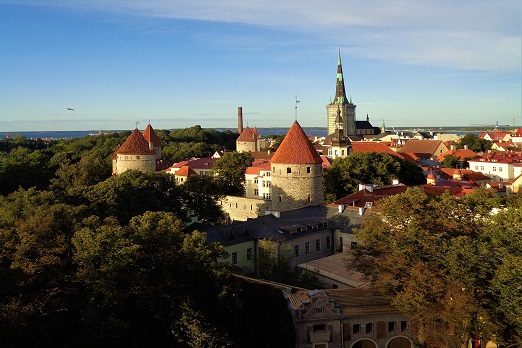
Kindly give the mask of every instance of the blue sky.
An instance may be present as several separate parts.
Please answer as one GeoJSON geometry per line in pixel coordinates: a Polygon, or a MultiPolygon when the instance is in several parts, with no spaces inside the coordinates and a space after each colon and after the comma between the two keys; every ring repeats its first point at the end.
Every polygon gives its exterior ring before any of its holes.
{"type": "Polygon", "coordinates": [[[341,52],[347,93],[356,105],[357,120],[363,120],[368,113],[372,124],[379,126],[383,119],[387,126],[433,127],[493,124],[522,126],[522,84],[521,1],[445,0],[438,1],[382,0],[372,1],[318,0],[190,0],[0,0],[0,131],[131,129],[140,121],[139,128],[144,128],[148,121],[157,129],[186,127],[198,124],[205,128],[237,126],[237,107],[242,105],[245,123],[259,127],[289,127],[295,118],[295,99],[299,100],[298,119],[303,127],[326,126],[326,105],[334,95],[338,48],[341,52]]]}

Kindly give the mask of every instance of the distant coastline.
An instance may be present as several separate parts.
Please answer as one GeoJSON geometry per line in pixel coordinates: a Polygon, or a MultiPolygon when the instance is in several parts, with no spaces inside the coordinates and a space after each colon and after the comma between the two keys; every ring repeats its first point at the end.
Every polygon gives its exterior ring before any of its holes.
{"type": "MultiPolygon", "coordinates": [[[[121,132],[124,130],[88,130],[84,131],[24,131],[0,132],[0,138],[12,138],[16,136],[22,136],[29,139],[58,139],[79,138],[87,136],[95,136],[101,133],[114,133],[121,132]]],[[[489,129],[485,128],[481,129],[476,127],[426,127],[422,128],[410,127],[393,127],[386,130],[393,132],[406,131],[416,131],[440,133],[454,133],[459,135],[463,135],[467,133],[472,133],[479,134],[483,131],[506,130],[512,130],[517,127],[504,127],[496,129],[489,129]]],[[[264,128],[258,127],[258,132],[262,135],[284,135],[288,131],[288,127],[270,127],[264,128]]],[[[310,136],[326,136],[326,127],[302,127],[306,134],[310,136]]],[[[234,128],[213,128],[219,131],[238,131],[234,128]]]]}

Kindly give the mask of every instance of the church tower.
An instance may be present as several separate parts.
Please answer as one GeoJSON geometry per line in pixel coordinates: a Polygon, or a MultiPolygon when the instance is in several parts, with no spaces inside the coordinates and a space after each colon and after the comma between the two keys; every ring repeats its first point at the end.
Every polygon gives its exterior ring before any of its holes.
{"type": "Polygon", "coordinates": [[[328,151],[328,157],[334,159],[338,157],[345,157],[351,154],[351,140],[344,135],[343,125],[344,123],[341,114],[340,106],[338,105],[337,113],[335,121],[335,126],[336,128],[334,132],[331,136],[331,145],[328,151]]]}
{"type": "Polygon", "coordinates": [[[272,210],[282,212],[296,209],[311,205],[316,206],[322,204],[322,160],[297,121],[295,121],[272,158],[270,162],[271,168],[272,210]]]}
{"type": "Polygon", "coordinates": [[[327,110],[327,134],[329,135],[335,132],[336,127],[335,122],[337,115],[337,109],[340,109],[343,122],[343,127],[345,135],[349,136],[352,135],[356,135],[355,108],[357,107],[351,102],[353,101],[347,99],[344,82],[340,52],[339,49],[338,60],[336,87],[336,92],[334,100],[326,106],[327,110]]]}

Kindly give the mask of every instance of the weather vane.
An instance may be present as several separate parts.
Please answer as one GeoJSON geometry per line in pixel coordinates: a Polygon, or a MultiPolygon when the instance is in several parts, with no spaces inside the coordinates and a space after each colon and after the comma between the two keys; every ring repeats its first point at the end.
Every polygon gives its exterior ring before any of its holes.
{"type": "Polygon", "coordinates": [[[295,96],[295,121],[297,121],[297,110],[298,106],[296,105],[301,101],[297,100],[297,96],[295,96]]]}
{"type": "Polygon", "coordinates": [[[135,125],[136,129],[138,128],[138,124],[141,123],[137,121],[136,123],[135,121],[135,125]]]}

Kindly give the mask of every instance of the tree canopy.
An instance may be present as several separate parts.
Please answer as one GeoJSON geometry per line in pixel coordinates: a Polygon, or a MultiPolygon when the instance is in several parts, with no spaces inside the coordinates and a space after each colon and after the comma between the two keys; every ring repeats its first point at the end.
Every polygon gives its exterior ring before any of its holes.
{"type": "Polygon", "coordinates": [[[329,202],[337,200],[358,190],[358,185],[362,183],[366,184],[387,185],[391,184],[394,179],[398,179],[400,182],[410,186],[426,183],[426,180],[422,172],[421,168],[396,156],[382,153],[369,152],[367,153],[354,153],[349,156],[342,158],[336,158],[332,164],[332,168],[324,172],[323,177],[323,186],[325,201],[329,202]]]}
{"type": "Polygon", "coordinates": [[[366,215],[363,227],[355,232],[356,237],[362,242],[351,261],[352,266],[365,274],[367,278],[386,293],[394,296],[393,303],[413,316],[416,325],[421,325],[424,329],[426,343],[431,347],[441,347],[442,343],[461,344],[476,335],[502,343],[521,339],[522,327],[522,217],[519,198],[501,206],[499,198],[484,191],[465,196],[459,200],[448,194],[436,197],[429,196],[420,189],[412,188],[405,193],[380,200],[374,213],[366,215]],[[447,323],[455,335],[448,335],[448,330],[440,330],[440,322],[447,323]]]}
{"type": "Polygon", "coordinates": [[[473,133],[469,133],[462,137],[457,145],[458,148],[464,148],[465,146],[469,149],[476,152],[484,152],[492,148],[492,142],[488,140],[481,138],[473,133]]]}
{"type": "Polygon", "coordinates": [[[227,195],[242,196],[244,193],[244,185],[246,168],[252,165],[254,159],[250,153],[241,153],[233,151],[235,152],[226,152],[220,159],[215,162],[212,173],[214,176],[216,181],[220,186],[221,193],[227,195]]]}

